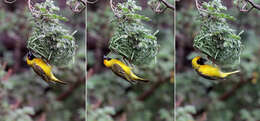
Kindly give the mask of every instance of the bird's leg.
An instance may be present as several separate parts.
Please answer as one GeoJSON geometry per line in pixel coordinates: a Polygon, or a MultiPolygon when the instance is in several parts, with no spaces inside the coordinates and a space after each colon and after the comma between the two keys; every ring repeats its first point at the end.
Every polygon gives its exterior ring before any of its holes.
{"type": "Polygon", "coordinates": [[[131,62],[130,64],[128,60],[127,62],[127,58],[126,60],[124,56],[123,59],[124,63],[132,68],[133,66],[132,67],[131,62]]]}

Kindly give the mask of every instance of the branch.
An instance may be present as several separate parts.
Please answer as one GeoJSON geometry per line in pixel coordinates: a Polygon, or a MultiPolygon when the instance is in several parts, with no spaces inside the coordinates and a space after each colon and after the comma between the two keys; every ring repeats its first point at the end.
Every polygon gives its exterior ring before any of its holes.
{"type": "Polygon", "coordinates": [[[165,5],[168,7],[166,8],[172,9],[174,11],[175,10],[175,6],[169,3],[165,0],[158,0],[161,2],[165,5]]]}
{"type": "MultiPolygon", "coordinates": [[[[250,80],[251,80],[255,77],[248,78],[250,79],[245,80],[243,76],[241,74],[240,78],[241,78],[239,82],[234,85],[233,85],[232,89],[222,94],[218,99],[222,101],[224,101],[228,99],[234,95],[238,89],[239,89],[246,85],[246,83],[250,82],[250,80]]],[[[193,115],[196,116],[197,116],[202,114],[208,110],[208,107],[206,106],[203,108],[202,108],[196,112],[197,113],[193,115]]],[[[211,105],[212,103],[212,101],[207,104],[207,105],[211,105]]]]}
{"type": "MultiPolygon", "coordinates": [[[[61,94],[57,99],[59,101],[64,100],[70,96],[76,88],[78,88],[81,84],[85,82],[86,78],[85,80],[85,77],[81,78],[83,77],[77,76],[80,78],[76,81],[78,82],[76,82],[71,86],[70,86],[68,90],[61,94]]],[[[92,73],[91,69],[87,76],[88,79],[90,76],[89,74],[93,74],[92,73]]]]}
{"type": "Polygon", "coordinates": [[[202,14],[201,11],[207,13],[209,13],[207,11],[203,9],[201,5],[199,4],[198,0],[195,0],[195,4],[197,9],[198,9],[199,13],[202,14]]]}
{"type": "MultiPolygon", "coordinates": [[[[85,7],[86,9],[87,3],[92,3],[88,1],[85,2],[84,0],[78,0],[75,6],[75,7],[74,9],[72,3],[69,5],[68,5],[73,12],[78,13],[82,13],[80,12],[84,11],[85,7]],[[80,5],[83,4],[83,7],[80,5]],[[81,8],[80,9],[80,7],[81,7],[81,8]]],[[[96,1],[98,0],[94,1],[94,2],[98,2],[96,1]]]]}
{"type": "Polygon", "coordinates": [[[33,17],[39,17],[39,15],[35,9],[31,4],[31,0],[29,0],[27,1],[28,7],[33,17]]]}
{"type": "Polygon", "coordinates": [[[255,8],[259,10],[260,10],[260,5],[259,5],[255,3],[251,0],[244,0],[247,1],[249,3],[255,8]]]}
{"type": "Polygon", "coordinates": [[[113,4],[113,0],[110,0],[110,5],[113,12],[118,19],[120,17],[116,11],[114,5],[113,4]]]}
{"type": "Polygon", "coordinates": [[[157,82],[152,85],[149,90],[146,91],[137,98],[139,101],[143,101],[152,95],[155,90],[160,87],[163,83],[167,82],[167,80],[171,79],[169,78],[165,78],[167,79],[157,81],[157,82]]]}
{"type": "Polygon", "coordinates": [[[57,99],[59,101],[67,99],[73,92],[75,89],[81,85],[81,83],[84,83],[85,82],[85,78],[81,78],[76,81],[78,82],[76,82],[71,86],[70,86],[68,90],[61,94],[57,99]]]}
{"type": "Polygon", "coordinates": [[[160,10],[161,3],[159,2],[155,10],[155,12],[160,13],[164,12],[167,8],[167,7],[162,10],[160,10]]]}
{"type": "MultiPolygon", "coordinates": [[[[137,97],[137,100],[142,101],[146,100],[148,97],[152,96],[153,92],[155,92],[157,88],[158,88],[164,83],[168,81],[166,80],[170,80],[170,77],[165,79],[164,80],[159,78],[158,81],[151,86],[150,89],[149,89],[137,97]]],[[[123,112],[124,114],[125,109],[124,111],[124,106],[126,106],[129,102],[130,104],[130,101],[126,101],[121,105],[125,105],[123,106],[119,109],[118,109],[114,115],[113,116],[114,118],[122,114],[123,112]]]]}
{"type": "Polygon", "coordinates": [[[11,1],[5,0],[3,1],[6,3],[11,4],[15,2],[17,1],[15,0],[11,1]]]}
{"type": "Polygon", "coordinates": [[[27,2],[29,10],[31,11],[32,14],[33,12],[33,8],[31,4],[31,0],[28,0],[27,2]]]}
{"type": "Polygon", "coordinates": [[[244,80],[244,78],[242,76],[240,82],[234,85],[231,90],[226,92],[219,97],[219,100],[223,100],[222,101],[226,100],[233,95],[234,95],[234,94],[237,90],[243,86],[248,82],[250,82],[250,80],[253,80],[251,78],[247,80],[244,80]]]}
{"type": "Polygon", "coordinates": [[[86,3],[91,4],[93,4],[97,2],[98,0],[93,1],[89,1],[87,0],[86,3]]]}
{"type": "Polygon", "coordinates": [[[69,6],[71,10],[75,13],[80,13],[86,8],[85,4],[84,7],[80,8],[79,7],[81,3],[77,3],[74,9],[72,6],[69,6]]]}

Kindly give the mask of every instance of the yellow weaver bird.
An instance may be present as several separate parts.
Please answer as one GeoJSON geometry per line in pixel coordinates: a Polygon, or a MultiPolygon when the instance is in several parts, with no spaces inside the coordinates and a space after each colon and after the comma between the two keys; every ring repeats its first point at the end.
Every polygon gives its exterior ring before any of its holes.
{"type": "Polygon", "coordinates": [[[36,58],[32,53],[32,52],[29,51],[29,52],[26,59],[28,65],[31,66],[36,73],[38,75],[44,80],[47,82],[57,83],[66,84],[66,83],[56,78],[52,72],[52,67],[45,62],[40,58],[36,58]]]}
{"type": "Polygon", "coordinates": [[[130,83],[132,84],[138,82],[138,81],[145,82],[149,82],[148,80],[141,78],[137,76],[132,72],[132,68],[128,66],[119,60],[115,59],[112,59],[108,57],[104,56],[104,65],[109,68],[118,76],[124,79],[130,83]]]}
{"type": "Polygon", "coordinates": [[[198,72],[198,74],[205,78],[213,80],[218,79],[223,79],[228,76],[232,74],[240,72],[239,71],[239,70],[231,72],[227,72],[227,73],[221,71],[218,67],[214,67],[210,65],[205,64],[205,63],[207,60],[199,56],[198,56],[192,59],[192,65],[194,69],[198,72]]]}

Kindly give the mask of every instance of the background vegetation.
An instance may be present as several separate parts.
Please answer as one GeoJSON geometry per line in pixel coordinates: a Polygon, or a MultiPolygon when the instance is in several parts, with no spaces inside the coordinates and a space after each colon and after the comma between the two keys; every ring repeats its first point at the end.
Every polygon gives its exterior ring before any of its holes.
{"type": "MultiPolygon", "coordinates": [[[[137,13],[150,18],[151,20],[147,22],[141,21],[145,23],[145,27],[149,29],[153,33],[159,30],[159,34],[156,34],[158,44],[160,45],[157,57],[157,62],[152,61],[152,63],[135,66],[134,72],[135,72],[140,76],[149,79],[152,83],[142,83],[135,85],[131,85],[126,81],[113,74],[113,72],[103,66],[103,55],[106,55],[110,52],[109,47],[109,41],[114,33],[114,32],[121,33],[115,30],[115,26],[121,23],[115,22],[114,24],[111,22],[115,15],[110,5],[110,1],[100,0],[93,4],[88,4],[87,17],[87,70],[88,74],[87,79],[87,118],[90,121],[172,121],[173,117],[173,69],[174,65],[173,58],[174,47],[173,42],[174,42],[173,31],[173,10],[167,7],[162,3],[160,3],[160,7],[156,11],[155,9],[159,2],[154,0],[148,1],[145,0],[141,1],[136,1],[136,5],[142,7],[142,10],[137,13]],[[162,10],[166,7],[165,11],[162,10]]],[[[118,3],[127,2],[125,1],[115,1],[112,2],[115,7],[118,3]]],[[[136,18],[141,16],[132,16],[136,18]]],[[[134,38],[138,40],[143,38],[134,38]]],[[[173,3],[173,1],[169,1],[169,3],[173,3]]],[[[136,28],[136,30],[140,30],[140,28],[136,28]]]]}
{"type": "MultiPolygon", "coordinates": [[[[176,76],[177,98],[176,105],[177,121],[252,121],[260,120],[259,113],[259,88],[259,83],[260,65],[259,61],[260,57],[260,28],[259,30],[260,24],[258,21],[260,14],[259,7],[258,9],[254,8],[250,11],[245,11],[245,9],[249,10],[252,6],[249,2],[246,7],[242,9],[247,0],[246,0],[241,3],[241,0],[236,1],[226,0],[222,1],[222,3],[228,10],[223,12],[232,16],[236,19],[234,20],[228,20],[229,26],[234,29],[236,34],[237,34],[244,29],[244,33],[240,35],[243,48],[240,58],[240,64],[236,68],[240,69],[241,72],[226,79],[219,82],[205,79],[201,77],[192,69],[191,60],[195,55],[203,55],[193,48],[193,40],[200,30],[200,25],[205,23],[199,21],[199,13],[195,3],[188,0],[176,1],[177,18],[176,23],[178,23],[176,38],[176,57],[177,61],[176,68],[177,72],[176,76]]],[[[260,0],[254,0],[254,3],[260,3],[260,0]]]]}
{"type": "MultiPolygon", "coordinates": [[[[50,86],[39,77],[33,71],[26,63],[25,58],[28,51],[26,47],[26,42],[32,32],[31,14],[28,8],[27,0],[18,0],[11,3],[5,3],[5,1],[0,1],[0,110],[0,120],[3,121],[67,121],[85,121],[85,83],[85,41],[84,37],[85,31],[85,23],[84,12],[80,13],[77,13],[71,10],[69,6],[65,2],[67,1],[55,1],[55,5],[62,10],[57,14],[65,17],[69,20],[67,22],[63,22],[65,26],[64,27],[72,32],[76,30],[77,32],[74,36],[76,40],[77,47],[76,52],[75,61],[65,67],[55,67],[54,70],[55,75],[60,79],[68,82],[68,85],[62,85],[50,86]]],[[[32,6],[37,2],[45,2],[43,1],[32,1],[32,6]]]]}

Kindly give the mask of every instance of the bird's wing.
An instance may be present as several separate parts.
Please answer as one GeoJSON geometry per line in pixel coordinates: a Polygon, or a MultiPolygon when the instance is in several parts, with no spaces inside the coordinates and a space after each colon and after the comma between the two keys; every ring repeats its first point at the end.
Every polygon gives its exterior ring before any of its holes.
{"type": "Polygon", "coordinates": [[[207,79],[212,80],[216,80],[217,78],[216,77],[212,77],[205,75],[197,70],[195,71],[201,76],[207,79]]]}
{"type": "Polygon", "coordinates": [[[217,68],[207,65],[204,65],[200,66],[200,68],[196,70],[200,75],[207,79],[214,80],[215,80],[219,78],[218,76],[219,74],[219,70],[217,68]]]}
{"type": "Polygon", "coordinates": [[[49,80],[49,78],[44,71],[40,66],[34,63],[32,67],[35,72],[44,80],[48,82],[49,80]]]}
{"type": "Polygon", "coordinates": [[[113,64],[111,67],[111,70],[117,75],[122,78],[126,80],[132,84],[133,79],[132,81],[131,79],[127,73],[123,70],[121,66],[117,64],[113,64]]]}

